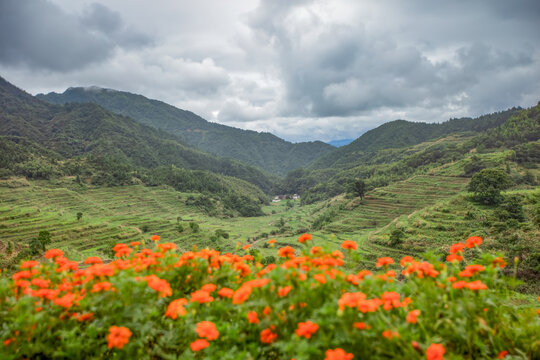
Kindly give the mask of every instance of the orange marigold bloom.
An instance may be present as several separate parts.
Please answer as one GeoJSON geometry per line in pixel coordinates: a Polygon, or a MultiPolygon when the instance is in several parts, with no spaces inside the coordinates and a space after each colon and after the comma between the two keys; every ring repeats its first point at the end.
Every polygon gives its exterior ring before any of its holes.
{"type": "Polygon", "coordinates": [[[242,286],[234,292],[233,297],[233,304],[241,304],[246,301],[249,297],[253,289],[249,286],[242,286]]]}
{"type": "Polygon", "coordinates": [[[292,289],[292,286],[287,286],[285,287],[280,287],[278,290],[278,295],[279,297],[283,297],[287,295],[292,289]]]}
{"type": "Polygon", "coordinates": [[[113,290],[115,288],[113,288],[111,283],[107,281],[103,281],[105,282],[101,282],[94,284],[91,290],[92,293],[103,291],[113,290]]]}
{"type": "Polygon", "coordinates": [[[22,279],[27,279],[31,278],[32,274],[30,271],[26,270],[18,272],[14,274],[13,273],[12,279],[15,281],[22,279]]]}
{"type": "Polygon", "coordinates": [[[410,256],[404,256],[400,261],[400,263],[401,267],[405,267],[406,265],[414,262],[414,259],[410,256]]]}
{"type": "Polygon", "coordinates": [[[155,275],[150,275],[145,278],[149,287],[156,291],[160,293],[159,297],[164,297],[172,295],[172,290],[169,284],[166,280],[160,278],[155,275]]]}
{"type": "Polygon", "coordinates": [[[502,351],[498,354],[497,359],[504,359],[508,353],[508,351],[504,350],[502,351]]]}
{"type": "Polygon", "coordinates": [[[4,346],[9,346],[10,343],[15,341],[15,338],[10,338],[3,341],[4,346]]]}
{"type": "Polygon", "coordinates": [[[349,307],[353,308],[358,306],[359,301],[364,300],[366,299],[366,295],[364,293],[358,292],[354,292],[356,293],[344,293],[341,297],[338,302],[338,305],[340,310],[344,310],[346,308],[344,307],[349,307]]]}
{"type": "Polygon", "coordinates": [[[400,337],[399,333],[395,331],[388,330],[384,330],[386,331],[383,331],[382,335],[386,338],[390,340],[391,340],[395,337],[396,338],[400,337]]]}
{"type": "Polygon", "coordinates": [[[197,302],[200,304],[211,302],[214,300],[212,296],[207,292],[202,290],[198,290],[190,294],[190,302],[197,302]]]}
{"type": "Polygon", "coordinates": [[[271,245],[272,244],[276,243],[276,239],[272,239],[267,242],[267,243],[271,245]]]}
{"type": "Polygon", "coordinates": [[[267,328],[260,332],[260,340],[262,343],[269,344],[273,342],[277,339],[278,336],[275,332],[274,334],[270,328],[267,328]]]}
{"type": "Polygon", "coordinates": [[[504,268],[506,265],[506,263],[503,258],[499,257],[496,257],[492,262],[492,266],[495,267],[499,266],[500,268],[504,268]]]}
{"type": "Polygon", "coordinates": [[[450,250],[450,254],[454,254],[461,253],[465,247],[465,244],[461,243],[457,243],[452,245],[451,244],[450,250]]]}
{"type": "Polygon", "coordinates": [[[164,252],[166,252],[170,250],[174,250],[177,249],[177,245],[173,243],[167,242],[169,243],[164,243],[158,244],[159,249],[164,252]]]}
{"type": "Polygon", "coordinates": [[[21,262],[20,269],[24,269],[28,268],[30,269],[40,264],[36,261],[32,260],[28,261],[26,261],[22,263],[21,262]]]}
{"type": "Polygon", "coordinates": [[[243,246],[242,249],[246,250],[250,248],[251,245],[249,244],[247,244],[243,246]]]}
{"type": "Polygon", "coordinates": [[[281,257],[286,257],[290,258],[294,257],[294,250],[293,248],[289,246],[285,246],[285,247],[279,249],[278,251],[278,255],[281,257]]]}
{"type": "Polygon", "coordinates": [[[196,340],[190,344],[190,347],[192,351],[196,352],[208,347],[211,344],[206,340],[202,339],[198,339],[196,340]]]}
{"type": "Polygon", "coordinates": [[[381,267],[395,263],[394,262],[394,260],[390,257],[381,257],[383,258],[378,258],[376,265],[376,267],[381,267]]]}
{"type": "Polygon", "coordinates": [[[69,293],[59,298],[53,300],[55,304],[61,306],[65,308],[69,308],[72,306],[75,299],[75,294],[71,293],[69,293]]]}
{"type": "Polygon", "coordinates": [[[133,247],[139,246],[140,244],[140,242],[138,241],[134,241],[129,244],[133,247]]]}
{"type": "Polygon", "coordinates": [[[121,326],[111,326],[109,329],[109,334],[107,337],[108,344],[107,345],[108,348],[111,349],[115,347],[119,349],[123,348],[129,341],[129,339],[131,336],[131,331],[127,327],[121,326]]]}
{"type": "Polygon", "coordinates": [[[443,356],[445,352],[445,349],[443,345],[439,344],[432,344],[427,348],[426,353],[427,360],[444,360],[443,356]]]}
{"type": "Polygon", "coordinates": [[[152,241],[158,241],[160,240],[160,236],[158,235],[153,235],[151,238],[152,241]]]}
{"type": "Polygon", "coordinates": [[[366,329],[369,327],[363,322],[355,322],[354,324],[353,322],[353,327],[357,329],[362,330],[366,329]]]}
{"type": "Polygon", "coordinates": [[[485,267],[481,265],[475,264],[473,265],[469,265],[462,271],[459,274],[460,277],[470,277],[474,275],[475,273],[480,272],[485,270],[485,267]]]}
{"type": "Polygon", "coordinates": [[[325,360],[352,360],[354,356],[353,354],[347,352],[340,348],[337,348],[333,350],[332,349],[328,349],[325,354],[326,355],[325,360]]]}
{"type": "Polygon", "coordinates": [[[311,254],[314,255],[321,253],[322,253],[322,248],[318,246],[313,246],[310,251],[311,254]]]}
{"type": "Polygon", "coordinates": [[[460,289],[464,287],[467,287],[467,282],[463,281],[457,281],[452,284],[452,288],[456,289],[460,289]]]}
{"type": "Polygon", "coordinates": [[[307,241],[312,239],[312,235],[308,234],[305,233],[305,234],[300,235],[298,239],[298,242],[303,243],[307,241]]]}
{"type": "Polygon", "coordinates": [[[182,316],[186,315],[187,312],[183,306],[188,304],[188,302],[185,298],[181,298],[179,299],[173,300],[168,306],[167,310],[164,316],[169,317],[172,319],[176,319],[179,317],[177,316],[182,316]]]}
{"type": "Polygon", "coordinates": [[[473,248],[473,247],[481,245],[482,241],[482,238],[478,236],[470,236],[466,241],[466,242],[465,246],[468,248],[473,248]]]}
{"type": "Polygon", "coordinates": [[[318,324],[314,323],[310,321],[305,321],[307,322],[300,322],[295,332],[297,336],[302,337],[304,337],[308,339],[317,331],[319,327],[318,324]]]}
{"type": "Polygon", "coordinates": [[[255,311],[251,311],[247,314],[248,321],[249,323],[258,324],[259,322],[258,315],[255,311]]]}
{"type": "Polygon", "coordinates": [[[415,310],[413,310],[408,313],[406,320],[409,323],[416,324],[417,322],[417,317],[420,315],[421,311],[417,309],[415,310]]]}
{"type": "Polygon", "coordinates": [[[486,285],[479,280],[474,281],[470,282],[465,286],[469,289],[472,290],[486,290],[488,289],[487,285],[486,285]]]}
{"type": "Polygon", "coordinates": [[[272,312],[272,309],[268,306],[266,306],[263,310],[263,314],[267,316],[272,312]]]}
{"type": "Polygon", "coordinates": [[[89,265],[97,264],[101,264],[103,263],[101,259],[99,257],[93,256],[92,257],[88,257],[84,262],[84,264],[91,264],[89,265]]]}
{"type": "Polygon", "coordinates": [[[221,288],[218,292],[218,295],[223,298],[232,298],[235,291],[229,288],[223,287],[225,288],[221,288]]]}
{"type": "Polygon", "coordinates": [[[463,257],[460,255],[455,254],[451,254],[447,256],[446,259],[447,262],[451,262],[455,261],[459,262],[463,260],[463,257]]]}
{"type": "Polygon", "coordinates": [[[195,330],[200,338],[205,338],[210,341],[217,339],[219,337],[219,333],[214,323],[210,321],[203,321],[198,323],[197,322],[195,330]]]}
{"type": "Polygon", "coordinates": [[[218,287],[214,284],[213,284],[209,283],[211,284],[206,284],[201,287],[201,290],[210,293],[216,290],[217,288],[218,287]]]}
{"type": "Polygon", "coordinates": [[[49,259],[64,255],[63,251],[62,251],[58,249],[49,249],[44,255],[45,258],[49,259]]]}
{"type": "Polygon", "coordinates": [[[81,314],[76,316],[75,319],[76,320],[80,322],[83,322],[88,320],[92,320],[93,318],[93,314],[92,312],[88,312],[88,313],[81,314]]]}
{"type": "Polygon", "coordinates": [[[48,280],[43,279],[39,278],[33,278],[31,282],[32,284],[41,288],[48,288],[50,281],[48,280]]]}
{"type": "Polygon", "coordinates": [[[345,240],[341,245],[342,248],[348,250],[356,250],[358,247],[357,243],[353,241],[349,240],[345,240]]]}
{"type": "Polygon", "coordinates": [[[326,277],[324,276],[326,275],[320,274],[315,274],[313,277],[316,281],[322,284],[325,284],[327,281],[326,277]]]}

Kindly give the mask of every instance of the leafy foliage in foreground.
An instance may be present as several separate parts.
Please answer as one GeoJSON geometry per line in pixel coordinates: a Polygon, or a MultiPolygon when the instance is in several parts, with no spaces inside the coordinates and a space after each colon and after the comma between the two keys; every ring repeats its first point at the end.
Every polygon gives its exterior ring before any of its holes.
{"type": "Polygon", "coordinates": [[[86,259],[84,269],[78,269],[78,264],[65,258],[60,250],[53,249],[45,253],[45,262],[29,261],[22,263],[18,274],[0,279],[0,355],[5,359],[62,357],[66,358],[193,359],[199,358],[220,359],[327,359],[400,358],[404,359],[501,358],[511,354],[513,359],[539,358],[540,344],[536,336],[540,331],[540,317],[535,309],[513,306],[507,280],[501,276],[500,269],[505,266],[504,259],[479,250],[482,239],[476,236],[451,246],[449,256],[442,262],[429,255],[429,261],[419,261],[407,256],[400,260],[401,274],[390,268],[395,260],[381,257],[376,264],[382,271],[373,273],[351,267],[359,260],[355,252],[357,245],[351,241],[342,242],[345,253],[307,246],[312,240],[311,235],[302,234],[297,249],[289,246],[278,249],[279,262],[263,266],[250,255],[221,254],[213,250],[192,251],[178,254],[174,244],[159,242],[159,236],[151,237],[155,242],[150,249],[139,243],[115,245],[116,260],[108,264],[95,257],[86,259]]]}

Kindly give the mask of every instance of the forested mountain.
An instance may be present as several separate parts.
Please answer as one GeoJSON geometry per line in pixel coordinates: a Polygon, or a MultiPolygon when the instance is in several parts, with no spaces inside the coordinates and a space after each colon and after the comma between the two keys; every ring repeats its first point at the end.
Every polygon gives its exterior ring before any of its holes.
{"type": "Polygon", "coordinates": [[[86,88],[78,87],[68,89],[63,93],[37,94],[38,98],[57,104],[93,102],[102,106],[110,111],[130,117],[143,124],[151,126],[181,137],[188,143],[208,152],[237,159],[275,174],[285,175],[288,171],[308,165],[312,161],[334,149],[334,147],[320,141],[300,143],[290,143],[271,134],[239,129],[215,123],[209,122],[192,112],[180,109],[157,100],[152,100],[140,95],[119,91],[94,87],[86,88]]]}
{"type": "Polygon", "coordinates": [[[230,193],[237,197],[248,198],[241,192],[252,195],[248,201],[265,202],[265,194],[244,182],[248,182],[268,193],[272,192],[274,178],[257,169],[228,158],[219,158],[192,148],[175,136],[139,123],[127,117],[115,114],[95,104],[70,104],[63,106],[50,104],[35,98],[0,78],[0,122],[1,148],[0,159],[3,175],[22,174],[32,177],[47,177],[56,172],[62,172],[77,175],[92,175],[93,182],[117,184],[128,182],[132,176],[138,176],[141,180],[150,184],[166,183],[180,188],[184,191],[198,191],[202,193],[220,194],[221,200],[230,193]],[[230,185],[231,180],[221,179],[212,173],[238,178],[240,183],[233,190],[230,185]],[[199,185],[190,180],[194,176],[199,179],[199,185]],[[201,171],[195,175],[189,171],[201,171]]]}
{"type": "Polygon", "coordinates": [[[482,152],[490,151],[513,150],[518,162],[534,164],[540,162],[540,105],[526,110],[513,109],[472,119],[456,119],[440,124],[421,124],[406,122],[401,120],[385,124],[365,134],[349,145],[338,149],[313,163],[310,167],[290,172],[283,183],[287,191],[301,193],[303,203],[310,203],[350,191],[354,183],[359,180],[364,181],[367,189],[383,186],[410,176],[423,173],[432,168],[456,161],[463,161],[465,168],[459,176],[471,176],[474,171],[486,166],[477,159],[464,160],[471,151],[482,152]],[[409,142],[418,144],[396,148],[389,142],[393,135],[396,139],[396,144],[409,142]]]}
{"type": "Polygon", "coordinates": [[[497,126],[503,123],[514,114],[520,110],[519,108],[514,108],[508,110],[481,116],[477,118],[467,118],[451,119],[442,123],[429,123],[413,122],[402,120],[397,120],[389,122],[367,132],[349,144],[333,151],[323,156],[312,163],[309,167],[315,169],[334,167],[338,163],[342,164],[353,163],[358,152],[373,152],[384,149],[398,148],[402,148],[421,143],[428,140],[459,132],[480,132],[497,126]]]}

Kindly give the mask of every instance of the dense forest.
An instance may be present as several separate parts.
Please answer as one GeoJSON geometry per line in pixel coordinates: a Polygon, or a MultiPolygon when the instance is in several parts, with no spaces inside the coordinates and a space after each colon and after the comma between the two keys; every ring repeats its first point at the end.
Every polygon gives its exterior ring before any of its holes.
{"type": "Polygon", "coordinates": [[[77,103],[95,103],[115,113],[127,116],[141,123],[180,137],[186,142],[200,149],[217,155],[230,157],[272,173],[283,176],[289,171],[306,165],[323,155],[332,151],[334,147],[319,141],[299,143],[291,143],[279,138],[273,134],[244,130],[210,122],[189,111],[179,109],[160,101],[149,99],[143,96],[120,91],[92,87],[88,88],[68,88],[64,93],[37,94],[37,98],[56,104],[77,103]]]}

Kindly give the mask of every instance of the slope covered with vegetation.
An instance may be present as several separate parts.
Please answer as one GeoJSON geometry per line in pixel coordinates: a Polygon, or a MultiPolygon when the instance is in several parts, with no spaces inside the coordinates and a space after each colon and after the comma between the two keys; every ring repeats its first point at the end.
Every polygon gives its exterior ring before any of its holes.
{"type": "Polygon", "coordinates": [[[74,103],[95,103],[113,112],[127,116],[139,122],[178,136],[188,143],[211,153],[233,158],[275,174],[284,175],[291,170],[308,165],[312,161],[334,149],[332,146],[319,141],[294,144],[283,140],[269,133],[259,133],[254,131],[244,130],[210,122],[189,111],[182,110],[157,100],[152,100],[140,95],[110,89],[77,87],[68,89],[63,93],[38,94],[37,97],[46,101],[57,104],[74,103]]]}
{"type": "Polygon", "coordinates": [[[117,185],[141,182],[151,185],[168,184],[184,191],[200,191],[226,201],[227,206],[243,215],[261,215],[259,205],[267,199],[261,191],[255,197],[244,195],[242,189],[252,186],[244,183],[249,182],[267,193],[271,193],[276,179],[255,168],[230,159],[217,157],[192,148],[174,136],[141,124],[129,118],[112,113],[94,104],[70,104],[65,106],[51,105],[36,99],[0,78],[0,101],[2,105],[0,113],[0,137],[2,175],[23,175],[33,178],[46,178],[65,175],[77,176],[77,182],[89,181],[95,184],[117,185]],[[226,180],[223,175],[230,176],[226,180]]]}

